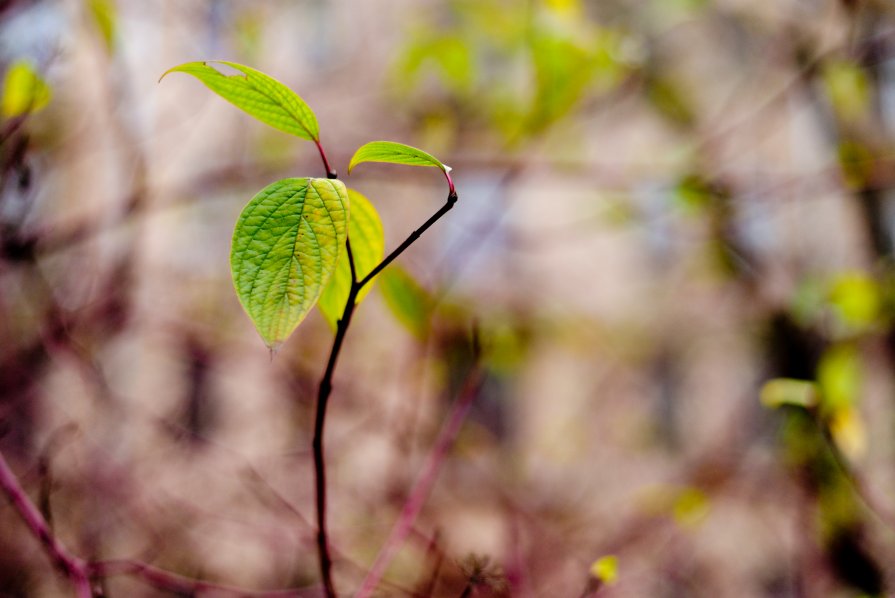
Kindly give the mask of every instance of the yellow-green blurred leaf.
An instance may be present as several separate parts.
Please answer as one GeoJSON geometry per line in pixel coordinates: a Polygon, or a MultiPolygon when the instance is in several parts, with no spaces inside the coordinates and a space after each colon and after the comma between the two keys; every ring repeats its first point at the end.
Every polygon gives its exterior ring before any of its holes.
{"type": "Polygon", "coordinates": [[[870,91],[871,87],[863,70],[856,64],[842,61],[828,63],[822,72],[822,78],[826,92],[834,109],[840,117],[846,120],[855,120],[866,114],[870,103],[870,91]]]}
{"type": "Polygon", "coordinates": [[[857,410],[851,406],[846,406],[835,409],[829,416],[828,423],[830,434],[839,450],[847,457],[852,460],[857,460],[865,454],[867,449],[867,439],[864,424],[857,410]]]}
{"type": "Polygon", "coordinates": [[[761,388],[760,399],[765,407],[775,408],[785,405],[790,405],[808,408],[815,407],[818,403],[819,395],[817,385],[811,381],[783,378],[778,378],[769,381],[761,388]]]}
{"type": "Polygon", "coordinates": [[[861,272],[853,272],[842,275],[831,284],[829,296],[830,302],[840,319],[848,328],[860,331],[871,327],[876,324],[879,317],[882,300],[880,290],[875,280],[861,272]]]}
{"type": "Polygon", "coordinates": [[[614,584],[618,577],[618,558],[614,555],[606,555],[596,560],[590,567],[590,573],[593,578],[607,585],[614,584]]]}
{"type": "Polygon", "coordinates": [[[704,519],[710,509],[710,501],[703,491],[696,488],[683,488],[674,500],[672,511],[675,522],[684,527],[690,527],[694,526],[704,519]]]}
{"type": "Polygon", "coordinates": [[[384,270],[379,279],[379,286],[386,304],[399,322],[407,328],[416,338],[424,338],[428,332],[431,313],[434,305],[434,301],[427,291],[405,270],[399,266],[393,264],[384,270]]]}
{"type": "Polygon", "coordinates": [[[4,78],[2,102],[0,108],[4,117],[15,117],[28,113],[38,111],[47,105],[51,98],[51,91],[49,86],[32,67],[27,61],[20,60],[12,63],[6,73],[4,78]]]}
{"type": "Polygon", "coordinates": [[[113,0],[89,0],[89,10],[94,22],[102,37],[107,49],[110,53],[114,49],[117,27],[117,10],[113,0]]]}
{"type": "MultiPolygon", "coordinates": [[[[350,204],[349,239],[358,280],[362,279],[380,263],[384,255],[384,236],[382,224],[377,211],[365,196],[352,189],[348,189],[350,204]]],[[[328,323],[335,328],[344,308],[349,294],[352,281],[347,251],[342,253],[338,263],[330,281],[319,299],[318,306],[328,323]]],[[[360,303],[371,289],[376,278],[364,287],[357,296],[356,303],[360,303]]]]}
{"type": "Polygon", "coordinates": [[[858,397],[862,380],[862,368],[857,350],[852,344],[839,344],[830,348],[823,354],[818,367],[818,383],[822,392],[823,406],[832,412],[842,408],[852,406],[858,397]]]}
{"type": "Polygon", "coordinates": [[[852,189],[862,188],[870,182],[874,168],[874,159],[873,152],[862,144],[845,139],[837,148],[838,159],[845,182],[852,189]]]}

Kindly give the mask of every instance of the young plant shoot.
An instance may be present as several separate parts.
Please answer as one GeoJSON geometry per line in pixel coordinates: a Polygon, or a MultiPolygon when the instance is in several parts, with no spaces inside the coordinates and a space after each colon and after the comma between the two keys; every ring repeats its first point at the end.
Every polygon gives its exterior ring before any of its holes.
{"type": "Polygon", "coordinates": [[[333,372],[356,305],[364,298],[376,276],[456,204],[457,195],[448,166],[424,151],[397,142],[373,141],[360,147],[349,162],[348,173],[361,163],[380,162],[440,168],[448,184],[447,202],[386,257],[382,224],[374,205],[358,192],[347,188],[330,165],[321,142],[318,123],[314,112],[300,96],[274,78],[246,66],[226,61],[189,62],[170,69],[162,77],[178,71],[194,76],[221,97],[270,126],[315,143],[328,178],[287,178],[269,184],[250,200],[238,218],[233,235],[230,262],[235,293],[264,342],[272,352],[286,340],[316,304],[335,331],[333,345],[318,390],[313,447],[316,479],[317,539],[321,578],[327,597],[337,596],[331,574],[332,563],[326,528],[326,484],[323,439],[326,405],[332,389],[333,372]],[[227,75],[212,64],[234,72],[227,75]]]}

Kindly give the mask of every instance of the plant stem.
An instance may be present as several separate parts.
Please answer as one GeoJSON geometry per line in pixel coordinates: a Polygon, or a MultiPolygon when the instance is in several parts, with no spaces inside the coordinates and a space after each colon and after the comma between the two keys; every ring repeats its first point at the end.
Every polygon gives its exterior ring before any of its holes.
{"type": "Polygon", "coordinates": [[[1,452],[0,455],[0,486],[15,508],[32,534],[40,541],[48,555],[52,558],[54,565],[72,581],[77,598],[92,598],[93,594],[91,590],[87,564],[70,553],[51,531],[44,517],[27,495],[1,452]]]}
{"type": "MultiPolygon", "coordinates": [[[[336,333],[325,371],[318,388],[314,433],[312,444],[314,461],[317,535],[317,544],[321,577],[327,598],[333,598],[337,596],[332,579],[332,559],[329,546],[326,522],[326,476],[323,439],[326,409],[332,390],[332,381],[335,368],[343,343],[355,309],[358,294],[379,273],[419,238],[423,233],[452,208],[457,201],[458,197],[451,181],[449,194],[445,204],[420,227],[412,232],[407,239],[378,264],[371,272],[359,280],[349,239],[345,242],[352,280],[345,306],[336,327],[336,333]]],[[[329,167],[319,141],[318,146],[325,165],[329,172],[329,167]]]]}
{"type": "Polygon", "coordinates": [[[338,174],[330,165],[322,145],[319,140],[315,140],[315,143],[319,152],[324,165],[325,171],[326,169],[327,178],[332,179],[338,178],[338,174]]]}
{"type": "Polygon", "coordinates": [[[458,200],[458,194],[452,189],[449,193],[446,203],[421,226],[410,234],[406,240],[393,251],[378,265],[360,281],[359,285],[361,288],[365,285],[377,275],[413,243],[430,227],[450,210],[458,200]]]}

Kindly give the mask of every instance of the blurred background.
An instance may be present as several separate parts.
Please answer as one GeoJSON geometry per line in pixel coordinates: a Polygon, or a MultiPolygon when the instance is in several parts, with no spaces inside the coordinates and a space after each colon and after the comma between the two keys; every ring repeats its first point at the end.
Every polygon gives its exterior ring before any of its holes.
{"type": "MultiPolygon", "coordinates": [[[[225,59],[259,68],[295,89],[316,112],[329,158],[342,175],[355,148],[372,139],[396,140],[426,149],[454,168],[459,204],[390,268],[355,315],[336,374],[327,423],[330,530],[337,587],[346,595],[356,590],[381,547],[459,392],[479,370],[483,378],[473,406],[420,517],[380,588],[381,596],[833,597],[884,596],[895,587],[895,7],[889,0],[335,0],[156,0],[4,0],[0,2],[0,71],[3,77],[0,167],[0,449],[61,540],[84,559],[136,559],[188,577],[261,590],[318,585],[310,445],[316,390],[334,334],[315,311],[272,359],[240,307],[229,279],[229,242],[237,215],[257,190],[282,177],[325,175],[314,145],[258,123],[182,73],[158,79],[167,68],[192,60],[225,59]]],[[[389,247],[394,247],[444,202],[444,182],[435,170],[366,164],[344,180],[377,205],[389,247]]],[[[69,585],[5,500],[0,504],[0,595],[72,596],[69,585]]],[[[140,575],[107,575],[98,580],[107,596],[175,596],[140,575]]]]}

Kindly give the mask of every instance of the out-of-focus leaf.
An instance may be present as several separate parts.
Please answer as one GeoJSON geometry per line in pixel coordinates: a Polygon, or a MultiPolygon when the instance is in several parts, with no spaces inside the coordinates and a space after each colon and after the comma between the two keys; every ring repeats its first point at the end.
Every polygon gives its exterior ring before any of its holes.
{"type": "Polygon", "coordinates": [[[706,494],[697,488],[688,487],[681,490],[674,499],[672,511],[675,522],[684,527],[692,527],[696,525],[704,519],[710,510],[710,501],[706,494]]]}
{"type": "Polygon", "coordinates": [[[818,367],[818,383],[822,392],[822,403],[823,407],[833,413],[842,408],[853,406],[859,394],[862,380],[862,369],[860,359],[856,348],[850,344],[839,344],[830,348],[823,354],[818,367]]]}
{"type": "Polygon", "coordinates": [[[349,174],[356,165],[366,162],[374,162],[389,163],[419,166],[431,166],[439,168],[446,173],[452,169],[433,156],[419,149],[401,143],[386,141],[372,141],[360,147],[351,159],[348,168],[349,174]]]}
{"type": "Polygon", "coordinates": [[[532,57],[536,82],[536,91],[530,125],[532,130],[536,131],[565,115],[581,98],[593,75],[591,56],[588,50],[566,36],[545,31],[535,37],[532,43],[532,57]]]}
{"type": "MultiPolygon", "coordinates": [[[[382,224],[377,211],[365,196],[352,189],[347,189],[351,207],[348,238],[350,243],[358,280],[362,279],[382,261],[384,254],[384,234],[382,224]]],[[[351,287],[351,274],[347,251],[343,252],[331,279],[320,298],[318,305],[328,323],[335,328],[345,306],[351,287]]],[[[369,292],[376,279],[374,279],[359,292],[356,302],[359,303],[369,292]]]]}
{"type": "Polygon", "coordinates": [[[46,106],[51,98],[51,90],[49,86],[26,60],[18,60],[11,64],[4,77],[2,102],[2,116],[9,118],[19,116],[31,112],[37,112],[46,106]]]}
{"type": "Polygon", "coordinates": [[[519,329],[507,323],[500,323],[486,329],[483,334],[484,356],[490,370],[499,373],[512,371],[524,361],[526,350],[526,339],[519,329]]]}
{"type": "Polygon", "coordinates": [[[117,12],[115,4],[112,0],[89,0],[89,7],[90,13],[97,28],[102,37],[107,49],[110,53],[114,50],[117,28],[117,12]]]}
{"type": "Polygon", "coordinates": [[[867,453],[867,440],[865,428],[858,412],[853,406],[845,406],[835,409],[828,418],[828,424],[831,436],[836,445],[845,456],[852,460],[857,460],[867,453]]]}
{"type": "Polygon", "coordinates": [[[619,571],[618,558],[614,555],[606,555],[596,560],[590,567],[590,575],[596,580],[603,584],[610,585],[616,582],[618,577],[619,571]]]}
{"type": "Polygon", "coordinates": [[[414,84],[429,64],[435,65],[448,88],[463,93],[470,90],[475,79],[475,66],[469,42],[459,35],[438,34],[428,31],[423,35],[419,35],[413,44],[406,49],[397,68],[405,87],[414,84]]]}
{"type": "Polygon", "coordinates": [[[870,103],[870,94],[871,86],[864,71],[854,63],[842,61],[836,61],[827,64],[822,73],[822,79],[826,92],[835,111],[845,120],[857,120],[867,113],[870,103]]]}
{"type": "Polygon", "coordinates": [[[416,338],[424,338],[428,332],[431,313],[434,305],[434,301],[427,291],[404,269],[396,265],[392,265],[380,274],[380,289],[386,304],[399,322],[407,328],[416,338]]]}
{"type": "Polygon", "coordinates": [[[840,276],[832,283],[829,294],[829,300],[843,324],[851,330],[860,331],[871,328],[877,323],[880,316],[882,301],[881,292],[875,280],[861,272],[852,272],[840,276]]]}
{"type": "Polygon", "coordinates": [[[855,141],[845,140],[837,147],[837,153],[840,166],[846,184],[853,189],[859,189],[865,187],[871,180],[874,168],[874,154],[870,149],[855,141]]]}
{"type": "Polygon", "coordinates": [[[775,408],[786,405],[810,408],[817,406],[819,401],[819,392],[816,384],[809,381],[785,378],[776,378],[765,383],[761,390],[760,399],[763,405],[770,408],[775,408]]]}
{"type": "Polygon", "coordinates": [[[693,111],[683,92],[671,79],[656,75],[647,78],[646,85],[646,96],[658,112],[674,123],[684,126],[691,126],[695,119],[693,111]]]}
{"type": "Polygon", "coordinates": [[[342,181],[330,179],[292,178],[275,182],[258,193],[246,206],[238,219],[233,237],[231,256],[231,267],[234,285],[241,303],[267,345],[273,350],[289,336],[317,301],[336,266],[347,236],[350,199],[342,181]]]}
{"type": "Polygon", "coordinates": [[[679,181],[674,190],[673,196],[675,203],[681,206],[685,211],[690,212],[699,213],[711,206],[715,198],[715,194],[708,182],[701,177],[696,175],[687,175],[679,181]]]}
{"type": "Polygon", "coordinates": [[[172,72],[182,72],[195,76],[214,92],[254,117],[280,130],[314,142],[319,141],[319,129],[316,117],[305,101],[285,85],[273,78],[261,72],[246,66],[226,61],[187,62],[163,73],[162,78],[172,72]],[[226,75],[208,64],[223,64],[243,74],[226,75]]]}

